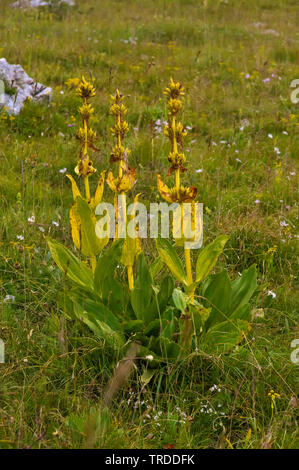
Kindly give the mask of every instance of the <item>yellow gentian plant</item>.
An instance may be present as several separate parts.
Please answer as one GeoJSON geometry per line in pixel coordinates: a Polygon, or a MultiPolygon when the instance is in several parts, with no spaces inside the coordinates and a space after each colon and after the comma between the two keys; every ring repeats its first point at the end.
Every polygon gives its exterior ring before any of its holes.
{"type": "MultiPolygon", "coordinates": [[[[167,174],[168,176],[174,173],[175,179],[175,183],[174,187],[170,188],[163,182],[160,175],[157,175],[157,186],[161,195],[167,202],[180,204],[181,218],[181,232],[183,228],[183,213],[182,204],[186,202],[190,202],[194,208],[194,201],[197,194],[197,190],[194,186],[188,187],[181,185],[180,175],[187,170],[184,165],[186,161],[186,157],[183,151],[183,139],[187,134],[186,130],[178,119],[178,115],[184,107],[180,98],[185,94],[183,86],[179,82],[175,82],[171,77],[168,87],[165,88],[164,93],[167,97],[168,121],[164,128],[164,134],[170,141],[171,148],[168,157],[170,163],[170,167],[167,174]]],[[[192,286],[193,282],[190,248],[184,248],[188,287],[192,286]]],[[[190,295],[192,298],[194,294],[191,289],[190,295]]],[[[184,238],[178,241],[184,242],[184,238]]],[[[192,213],[194,218],[194,209],[192,213]]]]}
{"type": "MultiPolygon", "coordinates": [[[[115,144],[110,155],[110,163],[118,162],[118,175],[116,179],[111,171],[107,175],[107,184],[114,193],[114,202],[116,219],[116,231],[115,238],[118,238],[119,234],[120,222],[119,218],[121,209],[124,228],[127,227],[126,200],[126,195],[133,187],[136,181],[136,168],[130,169],[128,159],[130,154],[130,150],[124,146],[124,139],[129,130],[128,122],[124,118],[127,113],[127,108],[123,103],[124,97],[117,88],[115,95],[111,95],[112,104],[110,108],[110,114],[115,117],[115,125],[110,129],[116,140],[115,144]],[[121,202],[121,207],[119,207],[119,199],[121,202]]],[[[121,261],[127,268],[129,289],[132,290],[134,286],[133,268],[134,262],[140,250],[139,238],[133,239],[126,236],[121,261]]],[[[135,202],[139,199],[136,195],[135,202]]]]}
{"type": "Polygon", "coordinates": [[[104,188],[105,176],[105,170],[101,172],[94,196],[90,193],[89,177],[98,171],[93,166],[93,162],[90,160],[89,151],[96,151],[95,143],[97,139],[97,134],[90,125],[90,119],[94,113],[94,109],[89,102],[96,94],[94,86],[83,77],[82,78],[76,90],[77,95],[82,99],[82,104],[79,108],[78,111],[82,119],[82,123],[77,130],[76,137],[80,143],[80,150],[77,164],[74,170],[78,177],[83,178],[85,189],[85,197],[83,197],[74,178],[68,174],[67,177],[71,180],[74,202],[70,210],[70,219],[73,241],[77,249],[90,259],[92,269],[94,272],[96,265],[96,256],[109,241],[108,237],[101,239],[95,236],[95,229],[96,219],[94,212],[96,206],[101,202],[104,188]]]}

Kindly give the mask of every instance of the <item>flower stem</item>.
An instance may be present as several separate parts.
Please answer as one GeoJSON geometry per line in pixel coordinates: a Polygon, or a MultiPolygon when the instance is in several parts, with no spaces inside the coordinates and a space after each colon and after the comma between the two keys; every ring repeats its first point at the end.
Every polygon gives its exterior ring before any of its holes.
{"type": "MultiPolygon", "coordinates": [[[[191,286],[193,282],[192,270],[191,261],[190,250],[189,248],[185,248],[184,252],[185,254],[185,259],[187,275],[188,286],[191,286]]],[[[192,301],[194,297],[194,292],[193,290],[190,294],[190,297],[192,301]]]]}
{"type": "Polygon", "coordinates": [[[134,282],[133,271],[133,267],[130,265],[127,267],[128,277],[129,290],[130,290],[131,292],[134,287],[134,282]]]}
{"type": "Polygon", "coordinates": [[[84,179],[85,188],[86,198],[89,203],[90,200],[90,192],[89,183],[88,176],[85,176],[84,179]]]}
{"type": "Polygon", "coordinates": [[[177,192],[179,192],[180,184],[180,170],[178,169],[176,170],[175,171],[175,180],[176,188],[177,192]]]}
{"type": "Polygon", "coordinates": [[[97,262],[96,261],[96,257],[94,256],[92,256],[90,260],[91,262],[92,272],[94,273],[95,271],[97,262]]]}

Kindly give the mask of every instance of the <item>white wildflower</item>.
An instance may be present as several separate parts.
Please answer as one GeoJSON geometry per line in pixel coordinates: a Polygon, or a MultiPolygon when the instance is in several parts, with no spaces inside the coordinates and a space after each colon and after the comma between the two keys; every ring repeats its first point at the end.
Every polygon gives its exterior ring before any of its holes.
{"type": "Polygon", "coordinates": [[[267,296],[272,296],[273,299],[276,298],[276,293],[270,290],[268,290],[267,294],[269,295],[267,296]]]}
{"type": "Polygon", "coordinates": [[[11,295],[9,295],[9,294],[5,296],[3,300],[4,303],[5,301],[5,303],[10,301],[15,302],[15,296],[11,295]]]}

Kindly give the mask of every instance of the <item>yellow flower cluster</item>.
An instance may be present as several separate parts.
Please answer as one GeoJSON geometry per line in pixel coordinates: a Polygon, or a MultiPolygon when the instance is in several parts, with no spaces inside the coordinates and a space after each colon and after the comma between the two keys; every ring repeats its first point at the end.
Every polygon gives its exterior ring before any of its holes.
{"type": "Polygon", "coordinates": [[[170,140],[171,148],[168,156],[168,160],[171,165],[168,171],[168,176],[174,172],[175,172],[175,188],[170,188],[164,183],[158,174],[158,189],[162,197],[168,202],[178,202],[176,203],[190,202],[194,200],[197,194],[197,189],[194,187],[185,187],[180,184],[180,173],[186,171],[184,164],[186,161],[186,156],[181,150],[183,147],[183,139],[187,134],[187,132],[181,123],[177,121],[177,114],[183,107],[180,97],[184,95],[184,88],[179,82],[175,82],[171,77],[168,87],[164,91],[164,95],[166,95],[168,100],[167,104],[168,108],[168,122],[164,129],[164,135],[170,140]]]}
{"type": "Polygon", "coordinates": [[[125,193],[131,190],[136,181],[136,169],[130,169],[128,162],[128,157],[131,151],[123,146],[123,140],[129,129],[128,122],[124,120],[124,117],[127,112],[127,108],[123,103],[124,97],[117,88],[115,95],[111,97],[112,104],[110,108],[110,114],[115,117],[115,123],[111,130],[112,134],[116,137],[117,142],[114,146],[110,155],[110,162],[119,162],[119,174],[117,178],[114,178],[113,173],[109,172],[107,179],[107,182],[110,188],[116,195],[119,193],[125,193]]]}
{"type": "Polygon", "coordinates": [[[277,399],[275,398],[279,398],[281,397],[280,394],[276,393],[272,388],[268,394],[269,397],[273,400],[277,399]]]}
{"type": "Polygon", "coordinates": [[[94,97],[96,93],[94,86],[83,77],[82,77],[80,82],[76,91],[78,96],[82,98],[83,100],[87,100],[90,98],[94,97]]]}
{"type": "MultiPolygon", "coordinates": [[[[89,125],[90,117],[94,114],[94,110],[90,103],[88,102],[90,98],[94,97],[96,93],[94,86],[83,77],[82,78],[76,90],[77,95],[83,100],[83,104],[79,108],[79,113],[82,118],[82,127],[79,128],[75,137],[81,142],[81,147],[78,162],[74,172],[79,176],[83,176],[84,178],[88,178],[92,174],[96,172],[96,170],[93,166],[88,154],[88,147],[92,150],[97,150],[94,144],[97,139],[97,133],[89,125]]],[[[86,180],[84,184],[88,184],[86,180]]]]}
{"type": "MultiPolygon", "coordinates": [[[[125,136],[129,130],[128,122],[123,119],[128,110],[123,103],[124,97],[117,88],[115,95],[111,97],[112,104],[110,108],[110,114],[115,117],[115,124],[111,129],[112,134],[116,137],[116,143],[113,147],[110,157],[110,162],[119,162],[119,168],[118,177],[115,178],[111,171],[108,173],[107,180],[108,185],[115,195],[115,211],[117,219],[117,228],[116,239],[118,235],[119,210],[121,210],[118,203],[118,195],[120,195],[122,209],[124,212],[122,216],[127,226],[127,222],[125,194],[132,189],[136,181],[136,168],[130,169],[128,161],[128,157],[130,153],[129,149],[124,147],[123,142],[125,136]]],[[[129,289],[132,290],[134,286],[133,267],[135,261],[141,249],[139,238],[133,239],[126,237],[122,253],[121,261],[127,268],[129,289]]],[[[135,197],[135,204],[138,200],[138,196],[135,197]]]]}
{"type": "MultiPolygon", "coordinates": [[[[184,164],[186,160],[185,154],[182,152],[183,146],[183,138],[188,134],[181,123],[177,121],[177,116],[183,107],[180,97],[184,95],[184,89],[182,85],[171,78],[169,83],[164,92],[167,97],[168,117],[168,122],[164,129],[164,135],[170,140],[171,148],[168,156],[168,160],[171,164],[168,172],[168,176],[175,172],[175,186],[170,188],[163,182],[160,175],[157,175],[157,186],[160,194],[168,203],[177,203],[181,205],[181,229],[184,223],[183,218],[182,203],[192,203],[192,219],[191,224],[195,228],[195,222],[194,201],[197,194],[197,190],[194,186],[188,187],[181,185],[180,180],[180,173],[186,171],[184,164]]],[[[189,248],[185,248],[185,259],[188,283],[191,289],[193,281],[190,250],[189,248]]],[[[173,231],[173,236],[177,244],[184,244],[185,240],[184,236],[177,237],[173,231]]],[[[194,290],[190,289],[190,296],[193,300],[194,290]]]]}

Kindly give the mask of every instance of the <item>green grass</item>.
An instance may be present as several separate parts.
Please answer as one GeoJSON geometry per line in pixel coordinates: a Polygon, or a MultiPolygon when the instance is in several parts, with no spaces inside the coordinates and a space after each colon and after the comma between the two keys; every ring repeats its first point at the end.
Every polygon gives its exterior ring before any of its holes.
{"type": "MultiPolygon", "coordinates": [[[[79,6],[23,11],[9,9],[10,0],[1,5],[0,30],[0,54],[11,63],[20,63],[31,77],[54,89],[53,101],[48,107],[27,102],[21,114],[15,118],[0,114],[0,198],[2,215],[0,225],[0,337],[5,341],[6,363],[0,365],[0,448],[71,448],[89,446],[116,448],[160,448],[170,444],[177,448],[298,448],[297,421],[298,366],[290,361],[291,341],[299,337],[297,277],[298,271],[297,192],[298,106],[290,101],[290,82],[298,76],[298,36],[296,20],[297,2],[293,0],[211,1],[184,0],[126,1],[106,0],[77,2],[79,6]],[[111,405],[109,419],[105,418],[102,430],[96,434],[94,416],[100,409],[103,393],[118,359],[82,325],[67,322],[56,305],[57,294],[64,281],[48,252],[44,235],[50,235],[72,247],[68,213],[72,200],[70,185],[61,169],[74,172],[78,151],[73,124],[79,100],[65,85],[65,80],[83,75],[94,77],[98,96],[92,101],[97,112],[93,125],[100,136],[99,151],[93,159],[98,171],[109,167],[112,118],[108,116],[109,96],[117,87],[127,96],[128,122],[139,131],[130,133],[126,144],[132,149],[131,165],[137,165],[138,177],[135,194],[141,192],[143,201],[156,200],[156,173],[166,174],[168,145],[162,134],[153,138],[153,122],[166,116],[162,91],[171,76],[183,83],[187,91],[182,122],[193,127],[186,140],[189,172],[182,178],[198,187],[199,202],[204,202],[204,244],[222,232],[231,237],[216,269],[227,266],[232,277],[255,262],[258,269],[259,292],[253,302],[258,314],[248,339],[229,356],[200,356],[170,370],[162,370],[156,379],[143,389],[135,374],[111,405]],[[281,395],[272,411],[268,393],[271,388],[281,395]],[[3,301],[7,295],[15,296],[15,301],[3,301]],[[276,292],[276,299],[266,294],[269,290],[276,292]],[[209,390],[215,383],[221,392],[209,390]],[[33,214],[36,223],[27,222],[33,214]]],[[[156,256],[150,241],[143,248],[151,256],[156,256]]],[[[112,200],[111,192],[106,187],[105,200],[112,200]]]]}

